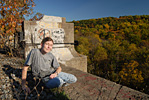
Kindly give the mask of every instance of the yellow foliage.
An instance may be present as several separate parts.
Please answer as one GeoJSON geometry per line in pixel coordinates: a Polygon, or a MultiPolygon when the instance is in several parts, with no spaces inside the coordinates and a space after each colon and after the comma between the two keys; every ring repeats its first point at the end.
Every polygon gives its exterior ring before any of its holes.
{"type": "Polygon", "coordinates": [[[121,76],[122,81],[126,83],[130,82],[139,83],[137,82],[142,83],[144,79],[142,76],[142,72],[137,69],[137,66],[140,64],[136,61],[132,61],[129,63],[124,63],[124,66],[122,66],[122,69],[119,73],[120,78],[121,76]],[[126,81],[127,78],[127,82],[126,81]]]}
{"type": "Polygon", "coordinates": [[[78,30],[75,30],[75,33],[78,33],[78,30]]]}
{"type": "Polygon", "coordinates": [[[128,49],[130,52],[134,52],[138,50],[136,46],[136,44],[133,44],[133,43],[129,45],[128,49]]]}
{"type": "Polygon", "coordinates": [[[0,45],[0,48],[3,48],[3,45],[0,45]]]}
{"type": "Polygon", "coordinates": [[[108,29],[109,29],[110,26],[108,24],[104,24],[105,28],[108,29]]]}
{"type": "Polygon", "coordinates": [[[9,51],[8,54],[10,57],[12,55],[9,51]]]}
{"type": "Polygon", "coordinates": [[[134,70],[133,73],[136,74],[136,70],[134,70]]]}
{"type": "Polygon", "coordinates": [[[97,38],[99,42],[103,42],[102,41],[99,37],[99,35],[95,34],[95,36],[94,34],[95,38],[97,38]]]}

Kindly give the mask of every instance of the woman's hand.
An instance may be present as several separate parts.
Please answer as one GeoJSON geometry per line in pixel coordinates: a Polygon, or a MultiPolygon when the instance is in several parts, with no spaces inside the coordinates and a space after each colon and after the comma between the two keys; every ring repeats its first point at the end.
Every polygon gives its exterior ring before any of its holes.
{"type": "Polygon", "coordinates": [[[55,72],[55,73],[52,74],[48,77],[51,79],[52,79],[58,76],[58,75],[61,71],[63,69],[59,66],[55,72]]]}
{"type": "Polygon", "coordinates": [[[57,77],[57,73],[54,73],[50,75],[49,78],[52,79],[56,77],[57,77]]]}
{"type": "Polygon", "coordinates": [[[22,89],[29,94],[31,92],[27,85],[22,85],[22,89]]]}

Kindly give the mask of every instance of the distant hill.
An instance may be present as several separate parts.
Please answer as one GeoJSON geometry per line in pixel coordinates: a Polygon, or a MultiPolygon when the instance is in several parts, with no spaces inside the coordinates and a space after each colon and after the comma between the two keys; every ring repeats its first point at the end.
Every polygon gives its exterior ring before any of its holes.
{"type": "Polygon", "coordinates": [[[88,56],[88,72],[98,76],[100,76],[118,83],[129,86],[130,87],[146,93],[149,94],[149,81],[148,83],[149,77],[149,15],[136,15],[134,16],[121,16],[118,18],[113,17],[109,17],[94,19],[76,21],[72,21],[73,24],[74,22],[75,32],[75,40],[79,43],[76,47],[75,45],[76,50],[80,53],[88,56]]]}

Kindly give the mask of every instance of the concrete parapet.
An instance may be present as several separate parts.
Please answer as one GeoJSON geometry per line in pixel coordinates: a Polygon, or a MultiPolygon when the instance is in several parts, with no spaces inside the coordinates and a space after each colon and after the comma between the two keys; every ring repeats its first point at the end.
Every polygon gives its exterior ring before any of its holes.
{"type": "Polygon", "coordinates": [[[84,72],[81,71],[73,68],[67,67],[63,65],[61,65],[63,69],[64,72],[67,72],[75,75],[77,78],[78,79],[77,82],[66,87],[64,87],[64,90],[69,97],[73,100],[149,100],[149,95],[143,93],[127,87],[125,86],[123,86],[114,82],[112,82],[103,78],[84,72]]]}

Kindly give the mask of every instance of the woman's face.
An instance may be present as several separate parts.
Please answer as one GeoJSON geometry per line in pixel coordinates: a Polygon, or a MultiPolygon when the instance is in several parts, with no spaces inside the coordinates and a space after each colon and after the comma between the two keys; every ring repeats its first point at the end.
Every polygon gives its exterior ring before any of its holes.
{"type": "Polygon", "coordinates": [[[47,41],[43,44],[41,44],[42,50],[44,53],[47,53],[51,51],[53,46],[53,42],[51,41],[47,41]]]}

